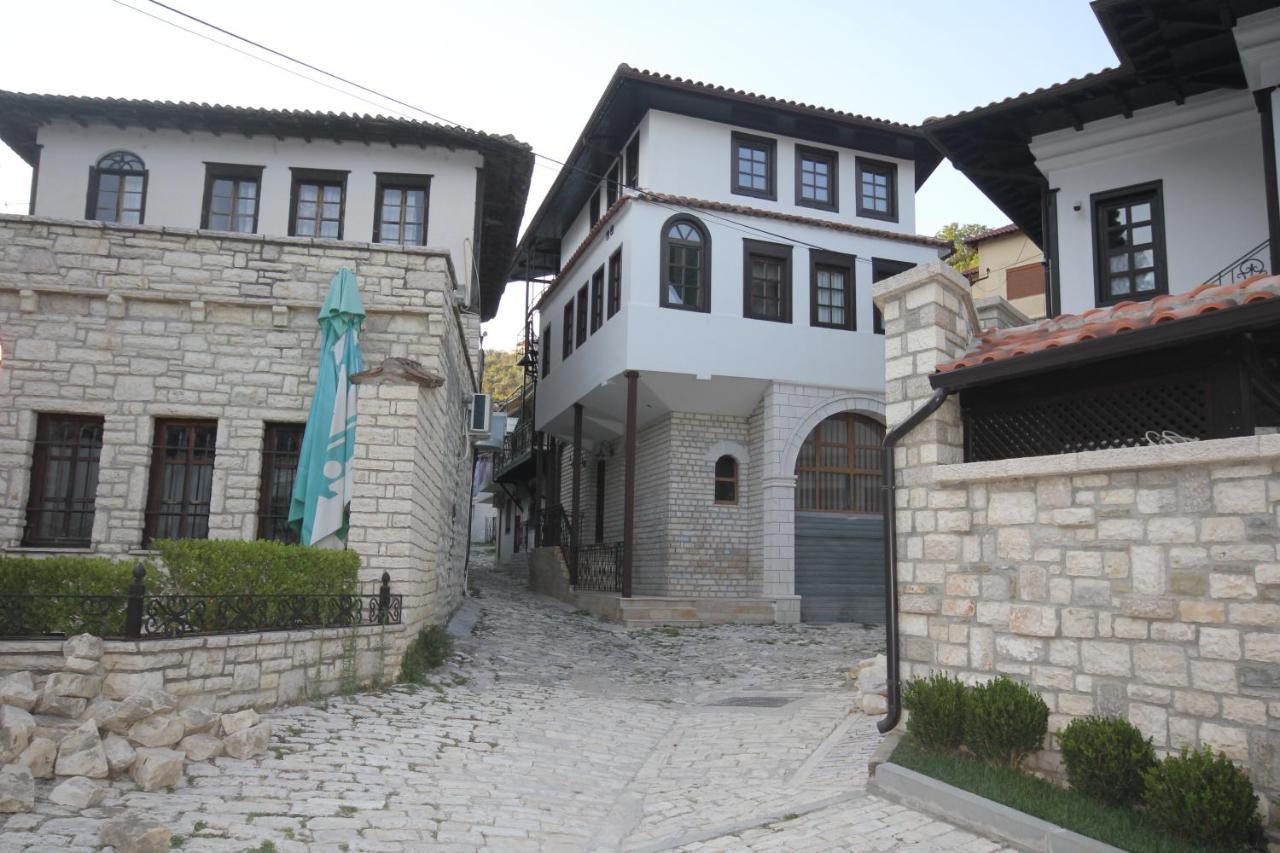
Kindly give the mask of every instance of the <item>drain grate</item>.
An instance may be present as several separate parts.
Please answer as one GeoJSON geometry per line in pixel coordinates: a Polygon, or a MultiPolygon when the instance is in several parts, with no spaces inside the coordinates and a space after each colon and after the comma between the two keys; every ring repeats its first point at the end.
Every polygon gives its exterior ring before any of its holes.
{"type": "Polygon", "coordinates": [[[739,696],[712,703],[713,706],[752,707],[773,708],[780,707],[795,701],[795,697],[761,696],[739,696]]]}

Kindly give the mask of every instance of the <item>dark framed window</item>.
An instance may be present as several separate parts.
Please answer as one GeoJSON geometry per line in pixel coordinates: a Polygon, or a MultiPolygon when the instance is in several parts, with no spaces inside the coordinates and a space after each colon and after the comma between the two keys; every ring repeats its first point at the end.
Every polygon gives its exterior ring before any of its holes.
{"type": "Polygon", "coordinates": [[[622,272],[622,249],[618,248],[610,257],[608,263],[608,283],[607,316],[611,318],[620,310],[621,302],[622,272]]]}
{"type": "Polygon", "coordinates": [[[589,202],[589,224],[593,227],[598,223],[601,217],[601,211],[600,192],[597,186],[592,193],[589,202]]]}
{"type": "Polygon", "coordinates": [[[576,299],[577,303],[575,323],[575,329],[576,345],[580,348],[588,338],[589,283],[584,283],[578,290],[576,299]]]}
{"type": "Polygon", "coordinates": [[[1097,304],[1101,306],[1128,300],[1141,301],[1168,292],[1161,181],[1091,195],[1094,235],[1095,272],[1097,304]]]}
{"type": "Polygon", "coordinates": [[[206,162],[206,174],[201,224],[202,229],[241,233],[256,233],[258,228],[259,208],[263,167],[255,166],[206,162]]]}
{"type": "Polygon", "coordinates": [[[716,460],[714,471],[714,503],[718,505],[736,505],[738,501],[738,463],[732,455],[723,455],[716,460]]]}
{"type": "Polygon", "coordinates": [[[567,359],[572,353],[574,349],[574,339],[573,334],[575,317],[574,314],[574,301],[571,297],[564,306],[563,314],[562,360],[567,359]]]}
{"type": "Polygon", "coordinates": [[[553,332],[552,327],[549,323],[543,330],[540,349],[541,355],[541,377],[546,378],[551,371],[551,355],[553,340],[553,332]]]}
{"type": "Polygon", "coordinates": [[[620,176],[621,164],[615,161],[608,173],[606,181],[606,193],[607,207],[611,208],[618,199],[620,195],[621,181],[620,176]]]}
{"type": "Polygon", "coordinates": [[[144,546],[159,538],[207,538],[208,524],[217,432],[217,421],[199,420],[157,419],[155,426],[144,536],[144,546]]]}
{"type": "Polygon", "coordinates": [[[661,233],[661,256],[662,260],[660,306],[705,312],[710,311],[710,238],[703,224],[692,216],[679,214],[667,220],[661,233]]]}
{"type": "Polygon", "coordinates": [[[591,285],[591,301],[590,330],[593,334],[602,326],[604,319],[604,296],[605,268],[602,264],[592,276],[591,285]]]}
{"type": "Polygon", "coordinates": [[[857,216],[892,221],[898,221],[897,196],[897,166],[892,163],[859,157],[856,161],[855,187],[857,200],[857,216]]]}
{"type": "Polygon", "coordinates": [[[808,436],[801,447],[796,466],[797,484],[795,509],[805,511],[856,513],[881,513],[883,509],[881,485],[881,445],[884,435],[884,426],[868,417],[851,413],[841,413],[823,420],[808,436]]]}
{"type": "Polygon", "coordinates": [[[796,145],[796,205],[838,212],[838,152],[796,145]]]}
{"type": "Polygon", "coordinates": [[[638,133],[628,141],[625,151],[624,180],[627,187],[634,189],[638,187],[639,165],[639,137],[638,133]]]}
{"type": "MultiPolygon", "coordinates": [[[[882,280],[899,274],[917,265],[913,263],[888,259],[872,258],[872,284],[877,283],[882,280]]],[[[878,334],[884,334],[884,327],[882,314],[878,306],[873,306],[873,333],[878,334]]]]}
{"type": "Polygon", "coordinates": [[[348,172],[342,171],[291,168],[292,180],[289,231],[290,236],[342,239],[345,214],[345,189],[348,172]]]}
{"type": "Polygon", "coordinates": [[[792,246],[744,239],[744,316],[748,318],[791,323],[792,283],[791,264],[792,246]]]}
{"type": "Polygon", "coordinates": [[[23,546],[66,547],[89,547],[91,543],[104,421],[101,416],[93,416],[40,413],[38,417],[32,461],[31,481],[23,540],[23,546]]]}
{"type": "Polygon", "coordinates": [[[776,200],[776,140],[735,132],[732,135],[732,164],[731,189],[732,193],[776,200]]]}
{"type": "Polygon", "coordinates": [[[143,224],[145,216],[145,203],[148,179],[148,173],[141,158],[131,152],[120,150],[105,154],[90,170],[89,184],[86,208],[86,219],[127,224],[143,224]]]}
{"type": "Polygon", "coordinates": [[[809,253],[810,261],[810,326],[850,330],[857,330],[855,297],[856,289],[856,256],[810,249],[809,253]]]}
{"type": "Polygon", "coordinates": [[[396,173],[376,173],[375,211],[372,242],[414,246],[426,246],[429,199],[431,176],[396,173]]]}
{"type": "Polygon", "coordinates": [[[295,544],[299,537],[287,524],[295,476],[305,428],[305,423],[266,423],[265,428],[261,474],[258,519],[258,538],[295,544]]]}

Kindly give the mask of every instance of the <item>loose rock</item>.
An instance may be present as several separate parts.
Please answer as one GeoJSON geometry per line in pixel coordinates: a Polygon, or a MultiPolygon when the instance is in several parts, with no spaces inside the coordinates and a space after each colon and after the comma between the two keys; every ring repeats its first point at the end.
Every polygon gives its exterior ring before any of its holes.
{"type": "Polygon", "coordinates": [[[89,700],[97,697],[101,691],[102,678],[99,676],[73,672],[60,672],[51,675],[45,687],[46,692],[62,697],[74,697],[89,700]]]}
{"type": "Polygon", "coordinates": [[[183,738],[185,727],[180,718],[171,714],[157,714],[134,723],[128,730],[128,739],[134,744],[144,747],[167,747],[176,744],[183,738]]]}
{"type": "Polygon", "coordinates": [[[242,759],[251,758],[265,753],[270,745],[271,733],[270,723],[263,722],[257,725],[236,732],[223,738],[227,754],[233,758],[242,759]]]}
{"type": "Polygon", "coordinates": [[[108,734],[103,740],[103,747],[111,775],[121,775],[127,772],[136,759],[136,751],[126,738],[116,734],[108,734]]]}
{"type": "Polygon", "coordinates": [[[33,777],[29,768],[20,764],[8,764],[0,768],[0,813],[14,813],[31,811],[34,806],[35,786],[33,777]]]}
{"type": "Polygon", "coordinates": [[[231,714],[223,714],[220,721],[221,725],[221,731],[223,735],[231,735],[258,724],[260,719],[259,713],[252,709],[247,709],[231,714]]]}
{"type": "Polygon", "coordinates": [[[76,673],[81,673],[101,676],[104,673],[105,669],[99,661],[86,658],[71,657],[65,659],[63,665],[64,670],[76,673]]]}
{"type": "Polygon", "coordinates": [[[96,779],[105,778],[109,775],[109,767],[95,721],[89,720],[63,739],[59,746],[54,772],[59,776],[85,776],[96,779]]]}
{"type": "Polygon", "coordinates": [[[187,759],[194,761],[204,761],[223,754],[225,747],[222,740],[208,733],[196,733],[186,737],[179,743],[179,749],[186,755],[187,759]]]}
{"type": "Polygon", "coordinates": [[[33,776],[38,779],[48,779],[54,777],[54,766],[57,754],[57,744],[52,740],[45,737],[35,736],[18,758],[18,763],[27,766],[31,771],[33,776]]]}
{"type": "Polygon", "coordinates": [[[113,847],[117,853],[164,853],[170,849],[171,831],[153,819],[135,814],[125,813],[105,823],[100,832],[99,840],[103,846],[113,847]]]}
{"type": "Polygon", "coordinates": [[[200,733],[211,732],[219,720],[219,716],[203,709],[193,707],[184,709],[178,713],[185,726],[185,730],[188,735],[200,733]]]}
{"type": "Polygon", "coordinates": [[[83,658],[97,661],[102,657],[104,646],[102,639],[91,634],[85,633],[68,638],[63,644],[62,650],[65,658],[83,658]]]}
{"type": "Polygon", "coordinates": [[[35,722],[29,711],[13,706],[0,706],[0,763],[8,763],[13,761],[27,748],[35,728],[35,722]]]}
{"type": "Polygon", "coordinates": [[[0,704],[17,707],[29,711],[34,708],[39,698],[39,693],[36,689],[30,672],[22,671],[10,675],[0,680],[0,704]]]}
{"type": "Polygon", "coordinates": [[[35,710],[38,713],[74,719],[78,719],[84,712],[88,705],[87,699],[83,698],[66,696],[50,691],[48,683],[41,692],[35,710]]]}
{"type": "Polygon", "coordinates": [[[85,777],[72,777],[55,786],[49,794],[49,800],[54,803],[78,810],[89,808],[98,804],[102,801],[106,793],[105,787],[85,777]]]}
{"type": "Polygon", "coordinates": [[[130,773],[134,781],[145,791],[151,792],[170,786],[176,785],[181,778],[184,758],[183,753],[174,750],[161,748],[139,748],[137,752],[137,758],[133,764],[130,773]]]}

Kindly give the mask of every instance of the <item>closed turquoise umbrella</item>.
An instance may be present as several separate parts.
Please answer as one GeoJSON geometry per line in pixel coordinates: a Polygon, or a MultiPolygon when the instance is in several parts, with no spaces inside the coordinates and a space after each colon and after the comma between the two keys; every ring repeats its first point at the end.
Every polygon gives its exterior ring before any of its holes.
{"type": "Polygon", "coordinates": [[[332,533],[345,543],[352,492],[358,387],[349,378],[363,369],[358,334],[366,314],[358,292],[356,276],[350,269],[342,268],[333,276],[328,295],[317,319],[322,332],[320,371],[304,435],[290,505],[288,522],[303,545],[313,545],[332,533]]]}

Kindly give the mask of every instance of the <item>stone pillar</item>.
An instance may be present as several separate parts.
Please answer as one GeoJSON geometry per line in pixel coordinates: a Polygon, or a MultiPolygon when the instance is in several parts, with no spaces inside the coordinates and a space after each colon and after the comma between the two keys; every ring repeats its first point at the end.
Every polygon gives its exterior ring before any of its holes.
{"type": "MultiPolygon", "coordinates": [[[[929,629],[930,618],[940,613],[946,567],[978,546],[963,531],[941,532],[935,522],[936,510],[949,505],[946,492],[930,488],[930,470],[934,465],[963,462],[963,439],[958,398],[952,398],[899,442],[895,452],[896,479],[897,569],[903,678],[926,670],[938,663],[929,629]]],[[[966,280],[943,261],[917,267],[873,285],[873,299],[882,312],[885,326],[886,420],[889,430],[904,421],[934,393],[929,378],[938,364],[957,358],[966,351],[978,323],[966,280]]]]}

